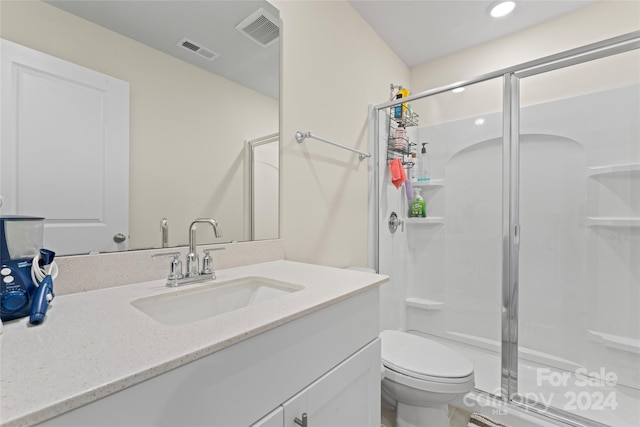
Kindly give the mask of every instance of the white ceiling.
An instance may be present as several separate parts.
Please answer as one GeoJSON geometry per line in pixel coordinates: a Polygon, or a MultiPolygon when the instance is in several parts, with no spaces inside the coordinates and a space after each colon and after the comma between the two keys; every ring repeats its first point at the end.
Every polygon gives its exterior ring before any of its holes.
{"type": "Polygon", "coordinates": [[[495,0],[348,0],[351,5],[409,67],[423,64],[437,58],[449,55],[505,36],[594,3],[594,0],[516,0],[517,6],[513,13],[503,18],[492,18],[488,13],[490,6],[496,4],[495,0]]]}

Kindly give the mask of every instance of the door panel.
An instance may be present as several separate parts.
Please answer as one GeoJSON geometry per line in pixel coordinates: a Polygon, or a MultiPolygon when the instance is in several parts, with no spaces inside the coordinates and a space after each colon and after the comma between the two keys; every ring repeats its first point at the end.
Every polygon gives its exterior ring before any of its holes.
{"type": "Polygon", "coordinates": [[[46,217],[44,246],[60,254],[86,253],[93,250],[110,251],[128,249],[128,240],[118,244],[112,238],[118,232],[128,237],[129,85],[125,82],[2,39],[2,130],[0,191],[4,198],[3,213],[46,217]],[[48,178],[43,181],[36,177],[35,170],[48,178]]]}

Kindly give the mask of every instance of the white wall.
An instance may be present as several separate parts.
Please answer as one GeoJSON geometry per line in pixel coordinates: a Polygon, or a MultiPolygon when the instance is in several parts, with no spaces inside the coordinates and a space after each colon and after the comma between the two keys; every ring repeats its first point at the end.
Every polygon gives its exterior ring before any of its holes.
{"type": "Polygon", "coordinates": [[[341,267],[352,265],[366,266],[367,262],[367,206],[368,170],[372,160],[359,161],[357,155],[309,138],[299,145],[293,137],[297,130],[308,131],[330,140],[362,150],[367,150],[367,105],[383,102],[389,97],[390,83],[408,85],[409,70],[346,1],[277,1],[271,2],[279,9],[283,25],[282,55],[281,134],[281,236],[286,242],[286,258],[341,267]]]}
{"type": "MultiPolygon", "coordinates": [[[[415,67],[411,69],[411,90],[415,93],[461,81],[512,66],[620,35],[640,30],[640,1],[605,0],[506,37],[415,67]]],[[[545,81],[536,92],[523,94],[522,102],[526,105],[552,99],[559,99],[595,90],[635,83],[640,73],[640,57],[637,53],[618,58],[618,63],[596,61],[588,65],[581,65],[580,77],[567,84],[565,79],[561,84],[545,81]],[[606,79],[598,78],[606,75],[606,79]]],[[[458,94],[447,93],[431,99],[414,102],[414,108],[421,116],[421,125],[432,124],[494,111],[500,111],[502,107],[502,85],[501,78],[467,88],[465,92],[458,94]]]]}
{"type": "MultiPolygon", "coordinates": [[[[189,222],[197,217],[215,217],[221,225],[224,233],[223,241],[246,239],[246,219],[241,213],[246,210],[243,204],[243,165],[245,141],[277,132],[278,116],[278,101],[208,72],[40,1],[1,1],[1,37],[126,81],[130,82],[130,222],[130,248],[159,247],[161,241],[159,224],[162,217],[169,218],[169,245],[187,244],[189,222]],[[228,99],[234,99],[241,107],[230,109],[228,99]]],[[[205,242],[204,233],[198,242],[205,242]]]]}

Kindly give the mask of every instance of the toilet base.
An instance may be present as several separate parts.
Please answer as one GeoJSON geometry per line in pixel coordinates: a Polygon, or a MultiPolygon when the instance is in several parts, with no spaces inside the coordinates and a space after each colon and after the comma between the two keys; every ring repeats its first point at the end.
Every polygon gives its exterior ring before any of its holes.
{"type": "Polygon", "coordinates": [[[444,403],[427,406],[413,406],[397,402],[397,410],[396,423],[397,427],[450,427],[448,404],[444,403]]]}

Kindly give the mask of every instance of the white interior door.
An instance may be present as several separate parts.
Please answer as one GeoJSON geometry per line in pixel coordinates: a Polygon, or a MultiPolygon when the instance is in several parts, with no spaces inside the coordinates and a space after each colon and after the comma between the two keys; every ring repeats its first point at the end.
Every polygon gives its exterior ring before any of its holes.
{"type": "Polygon", "coordinates": [[[60,255],[128,249],[129,114],[129,83],[5,40],[1,40],[1,98],[0,193],[4,197],[3,214],[31,215],[45,217],[44,246],[60,255]],[[117,244],[113,237],[119,234],[126,238],[117,244]]]}

